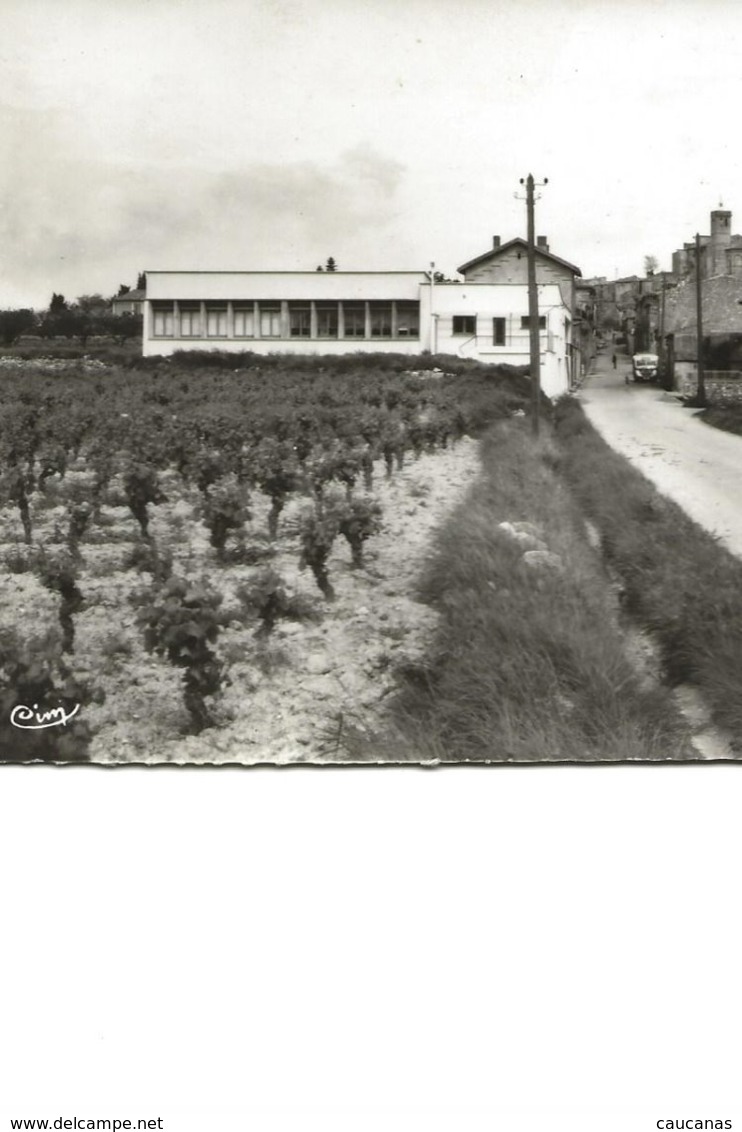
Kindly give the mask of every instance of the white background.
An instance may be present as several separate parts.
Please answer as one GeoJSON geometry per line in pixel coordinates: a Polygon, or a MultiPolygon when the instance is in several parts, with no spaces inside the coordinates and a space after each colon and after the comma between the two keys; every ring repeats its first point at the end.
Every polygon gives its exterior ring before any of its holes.
{"type": "Polygon", "coordinates": [[[9,1116],[163,1117],[167,1132],[244,1128],[267,1132],[406,1132],[654,1129],[658,1119],[731,1118],[740,1128],[740,767],[739,766],[307,771],[4,769],[0,778],[2,1021],[0,1025],[0,1130],[9,1116]]]}
{"type": "MultiPolygon", "coordinates": [[[[731,1118],[742,1127],[740,1032],[740,767],[654,768],[222,772],[0,768],[0,1116],[163,1117],[168,1132],[245,1129],[261,1132],[650,1131],[658,1119],[731,1118]]],[[[310,267],[332,253],[344,268],[425,267],[432,258],[446,271],[523,227],[524,209],[512,195],[528,171],[551,180],[539,206],[539,224],[558,253],[601,275],[639,272],[649,252],[667,268],[671,251],[704,227],[721,196],[738,218],[741,7],[730,0],[499,2],[217,0],[2,0],[3,305],[47,303],[52,292],[111,291],[146,267],[310,267]]]]}

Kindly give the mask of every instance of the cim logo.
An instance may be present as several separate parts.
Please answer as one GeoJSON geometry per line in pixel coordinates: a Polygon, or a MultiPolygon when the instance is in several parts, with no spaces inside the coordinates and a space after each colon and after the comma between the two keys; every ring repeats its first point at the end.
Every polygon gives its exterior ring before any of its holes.
{"type": "Polygon", "coordinates": [[[39,711],[39,705],[34,703],[33,708],[23,705],[18,705],[10,712],[10,721],[12,725],[20,729],[37,730],[61,725],[65,726],[80,711],[80,703],[68,712],[61,706],[43,711],[39,711]]]}

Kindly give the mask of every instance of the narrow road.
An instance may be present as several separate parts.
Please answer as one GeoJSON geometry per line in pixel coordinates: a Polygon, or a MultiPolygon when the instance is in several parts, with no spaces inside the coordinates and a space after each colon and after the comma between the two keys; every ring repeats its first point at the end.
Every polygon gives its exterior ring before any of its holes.
{"type": "Polygon", "coordinates": [[[609,346],[598,356],[579,397],[590,420],[609,444],[625,456],[665,494],[677,503],[698,523],[717,536],[737,556],[742,557],[742,437],[707,426],[671,394],[654,385],[626,384],[625,377],[631,370],[631,359],[620,349],[609,346]],[[614,348],[617,354],[617,369],[612,368],[612,355],[614,348]]]}

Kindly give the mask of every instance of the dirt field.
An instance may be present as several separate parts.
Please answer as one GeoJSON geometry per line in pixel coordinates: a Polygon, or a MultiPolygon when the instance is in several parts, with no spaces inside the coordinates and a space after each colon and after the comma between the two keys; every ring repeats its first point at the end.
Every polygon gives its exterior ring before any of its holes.
{"type": "MultiPolygon", "coordinates": [[[[218,726],[187,736],[188,717],[182,701],[181,672],[146,651],[129,596],[149,579],[122,565],[139,534],[127,507],[106,505],[99,525],[91,526],[81,545],[83,564],[78,582],[85,604],[75,618],[74,670],[105,696],[101,703],[86,704],[82,714],[94,733],[89,756],[94,763],[290,763],[343,759],[339,740],[350,725],[361,733],[380,726],[386,698],[395,685],[395,669],[422,655],[434,627],[435,614],[415,600],[415,587],[434,529],[462,496],[478,469],[477,443],[467,437],[452,448],[406,460],[405,468],[386,481],[381,460],[375,470],[374,496],[383,509],[383,530],[366,543],[364,570],[351,570],[349,546],[337,539],[328,565],[337,600],[325,602],[309,571],[299,571],[294,522],[303,500],[294,498],[282,514],[273,566],[284,576],[290,592],[304,596],[318,618],[312,621],[281,621],[268,639],[256,638],[255,627],[237,619],[235,588],[254,574],[256,566],[215,564],[206,529],[193,515],[199,493],[186,488],[175,473],[165,473],[161,481],[169,502],[151,508],[151,531],[159,545],[173,552],[177,572],[209,579],[224,593],[223,609],[235,608],[235,617],[221,633],[215,650],[228,667],[229,683],[214,705],[218,726]]],[[[55,622],[58,598],[29,573],[5,573],[0,584],[0,628],[13,625],[26,639],[41,635],[55,622]]],[[[34,515],[35,542],[50,548],[64,540],[62,505],[39,508],[34,515]]],[[[22,530],[17,511],[7,506],[0,514],[0,553],[22,552],[22,530]]],[[[268,500],[255,494],[250,531],[266,531],[268,500]]],[[[82,459],[67,472],[65,490],[88,476],[82,459]]],[[[117,484],[111,483],[111,499],[116,500],[117,484]]]]}

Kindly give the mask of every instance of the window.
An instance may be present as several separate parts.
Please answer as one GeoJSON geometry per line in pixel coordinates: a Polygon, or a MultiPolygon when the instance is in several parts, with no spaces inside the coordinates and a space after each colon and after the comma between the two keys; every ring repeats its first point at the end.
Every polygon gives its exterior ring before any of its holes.
{"type": "Polygon", "coordinates": [[[174,312],[172,303],[153,303],[152,312],[153,318],[152,322],[153,332],[153,336],[160,337],[172,337],[174,332],[174,312]]]}
{"type": "Polygon", "coordinates": [[[281,337],[281,311],[280,304],[276,303],[259,303],[260,333],[260,337],[281,337]]]}
{"type": "Polygon", "coordinates": [[[234,328],[234,337],[254,337],[255,331],[254,309],[252,303],[248,306],[235,306],[233,310],[234,328]]]}
{"type": "Polygon", "coordinates": [[[391,302],[369,302],[371,327],[371,336],[379,338],[392,338],[392,306],[391,302]]]}
{"type": "Polygon", "coordinates": [[[419,338],[419,303],[415,302],[397,302],[396,306],[397,310],[397,336],[402,337],[419,338]]]}
{"type": "Polygon", "coordinates": [[[316,307],[317,325],[317,336],[324,338],[337,338],[339,330],[338,311],[338,304],[334,303],[330,304],[318,303],[316,307]]]}
{"type": "Polygon", "coordinates": [[[180,337],[200,337],[202,332],[201,327],[201,313],[200,304],[196,304],[180,303],[180,337]]]}
{"type": "Polygon", "coordinates": [[[226,306],[208,304],[206,311],[206,328],[207,336],[212,337],[227,337],[227,310],[226,306]]]}
{"type": "MultiPolygon", "coordinates": [[[[530,318],[527,316],[521,316],[521,329],[527,330],[530,329],[530,318]]],[[[538,320],[539,329],[546,329],[546,316],[541,315],[538,320]]]]}
{"type": "Polygon", "coordinates": [[[289,331],[291,337],[310,337],[311,329],[311,309],[309,304],[305,304],[289,303],[289,331]]]}
{"type": "Polygon", "coordinates": [[[455,335],[467,335],[471,336],[476,335],[476,316],[460,316],[453,315],[453,328],[452,333],[455,335]]]}
{"type": "Polygon", "coordinates": [[[493,320],[493,345],[506,345],[506,319],[502,317],[495,317],[493,320]]]}
{"type": "Polygon", "coordinates": [[[349,338],[361,338],[365,337],[365,303],[362,302],[358,303],[343,303],[344,323],[344,337],[349,338]]]}

